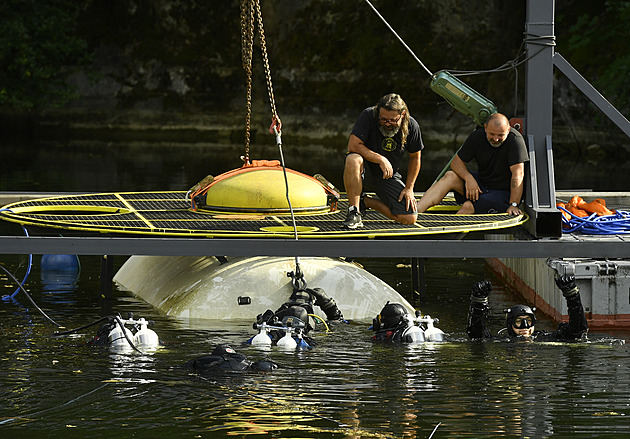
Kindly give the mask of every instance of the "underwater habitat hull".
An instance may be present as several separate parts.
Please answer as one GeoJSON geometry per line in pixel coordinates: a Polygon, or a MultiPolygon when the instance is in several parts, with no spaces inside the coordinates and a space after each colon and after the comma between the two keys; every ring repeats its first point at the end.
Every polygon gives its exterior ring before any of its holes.
{"type": "MultiPolygon", "coordinates": [[[[128,291],[147,302],[164,314],[172,317],[196,319],[244,319],[255,320],[257,315],[269,309],[276,311],[292,294],[292,278],[286,274],[295,271],[295,259],[288,257],[251,257],[229,258],[224,264],[214,257],[198,257],[140,256],[136,255],[129,258],[114,276],[114,281],[120,290],[128,291]]],[[[378,314],[387,301],[399,302],[413,312],[413,306],[390,286],[358,265],[332,258],[310,257],[299,258],[301,270],[309,288],[322,288],[330,298],[334,298],[345,319],[360,320],[370,320],[378,314]]],[[[319,308],[314,306],[317,315],[326,318],[319,308]]]]}

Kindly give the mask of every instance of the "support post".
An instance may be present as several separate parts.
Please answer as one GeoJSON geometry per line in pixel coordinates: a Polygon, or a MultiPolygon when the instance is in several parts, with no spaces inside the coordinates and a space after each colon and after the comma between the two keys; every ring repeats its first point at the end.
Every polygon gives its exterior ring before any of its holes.
{"type": "Polygon", "coordinates": [[[555,53],[553,60],[554,64],[573,84],[617,126],[630,138],[630,121],[609,102],[565,59],[559,53],[555,53]]]}
{"type": "Polygon", "coordinates": [[[113,257],[106,255],[102,255],[100,267],[100,285],[99,290],[101,306],[101,312],[103,316],[112,314],[112,305],[113,297],[112,293],[113,271],[113,257]]]}
{"type": "Polygon", "coordinates": [[[535,237],[562,237],[561,214],[556,208],[555,187],[551,149],[553,94],[553,61],[555,41],[554,26],[555,0],[528,0],[527,5],[525,36],[525,47],[528,60],[526,64],[525,105],[527,122],[525,127],[530,155],[530,170],[526,188],[526,211],[531,219],[525,225],[535,237]]]}
{"type": "Polygon", "coordinates": [[[422,295],[425,290],[426,283],[425,276],[425,271],[424,260],[416,257],[411,257],[412,279],[412,295],[414,304],[418,303],[422,295]]]}

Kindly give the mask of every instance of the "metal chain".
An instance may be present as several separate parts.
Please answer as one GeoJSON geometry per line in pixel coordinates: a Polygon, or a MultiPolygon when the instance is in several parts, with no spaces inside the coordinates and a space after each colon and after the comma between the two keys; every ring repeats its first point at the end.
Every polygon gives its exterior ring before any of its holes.
{"type": "Polygon", "coordinates": [[[251,0],[241,0],[241,26],[242,48],[242,63],[247,77],[246,82],[247,86],[246,97],[246,111],[245,144],[245,153],[242,158],[246,165],[250,163],[249,151],[250,149],[252,100],[252,65],[253,51],[254,29],[254,10],[251,6],[251,0]]]}
{"type": "Polygon", "coordinates": [[[263,59],[264,66],[271,109],[272,116],[272,120],[277,121],[277,123],[281,125],[280,120],[277,114],[274,95],[270,69],[269,65],[263,24],[262,15],[260,7],[259,0],[254,0],[256,5],[260,39],[261,48],[263,59]]]}
{"type": "Polygon", "coordinates": [[[242,61],[243,67],[246,73],[246,83],[247,87],[246,96],[246,116],[245,139],[245,153],[243,157],[244,162],[250,164],[251,124],[252,102],[252,67],[254,36],[254,28],[257,21],[266,80],[271,109],[272,123],[270,130],[272,134],[280,135],[282,125],[276,109],[275,100],[264,31],[262,15],[259,0],[241,0],[241,26],[242,48],[242,61]]]}

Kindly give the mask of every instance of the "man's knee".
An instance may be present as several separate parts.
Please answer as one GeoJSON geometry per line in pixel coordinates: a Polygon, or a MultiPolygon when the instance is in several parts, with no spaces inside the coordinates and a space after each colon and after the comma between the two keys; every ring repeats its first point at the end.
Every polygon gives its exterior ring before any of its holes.
{"type": "Polygon", "coordinates": [[[474,206],[472,202],[468,200],[463,203],[461,207],[457,213],[460,214],[474,214],[475,210],[474,206]]]}
{"type": "Polygon", "coordinates": [[[442,178],[446,179],[455,178],[459,178],[459,176],[452,170],[447,170],[442,178]]]}
{"type": "Polygon", "coordinates": [[[417,219],[417,214],[405,214],[403,215],[396,215],[396,217],[397,221],[404,225],[412,225],[416,223],[417,219]]]}
{"type": "Polygon", "coordinates": [[[356,153],[348,153],[345,159],[345,163],[346,167],[351,166],[357,166],[359,167],[363,165],[364,160],[362,156],[360,154],[356,153]]]}
{"type": "Polygon", "coordinates": [[[464,180],[457,174],[453,171],[452,170],[448,170],[441,179],[445,184],[447,184],[450,190],[453,190],[462,186],[463,186],[464,180]]]}

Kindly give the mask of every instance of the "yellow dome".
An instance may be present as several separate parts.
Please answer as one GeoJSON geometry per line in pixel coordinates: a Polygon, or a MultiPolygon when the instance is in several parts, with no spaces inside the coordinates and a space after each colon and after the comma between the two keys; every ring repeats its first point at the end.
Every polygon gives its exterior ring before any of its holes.
{"type": "MultiPolygon", "coordinates": [[[[281,213],[290,211],[286,196],[286,188],[283,170],[279,167],[253,167],[240,169],[236,172],[232,171],[217,177],[206,193],[206,200],[201,207],[205,210],[239,213],[243,212],[266,213],[281,213]]],[[[286,169],[291,205],[295,213],[312,213],[317,211],[328,210],[326,192],[322,185],[315,179],[295,171],[286,169]]]]}

